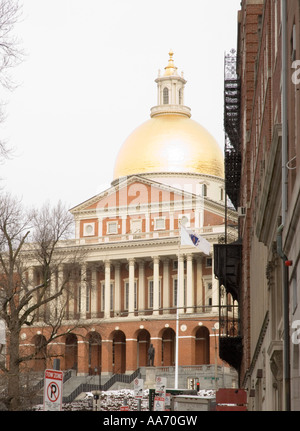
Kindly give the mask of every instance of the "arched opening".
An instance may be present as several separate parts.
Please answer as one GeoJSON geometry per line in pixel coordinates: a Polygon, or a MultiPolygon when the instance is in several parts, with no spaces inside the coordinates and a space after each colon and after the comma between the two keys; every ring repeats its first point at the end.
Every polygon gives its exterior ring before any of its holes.
{"type": "Polygon", "coordinates": [[[65,368],[68,369],[73,369],[77,371],[78,361],[78,343],[77,336],[73,334],[68,334],[66,338],[65,347],[65,368]]]}
{"type": "Polygon", "coordinates": [[[138,333],[137,340],[137,345],[138,343],[137,350],[137,367],[147,366],[148,364],[148,350],[150,343],[150,335],[148,331],[144,329],[143,329],[138,333]]]}
{"type": "Polygon", "coordinates": [[[162,365],[165,366],[174,366],[175,362],[175,333],[173,329],[169,328],[168,328],[163,331],[162,336],[162,365]]]}
{"type": "Polygon", "coordinates": [[[46,339],[43,335],[39,334],[35,336],[34,336],[33,340],[34,344],[35,354],[33,366],[34,371],[44,371],[46,368],[47,348],[47,344],[46,339]]]}
{"type": "Polygon", "coordinates": [[[169,104],[169,91],[167,87],[166,86],[163,90],[163,104],[169,104]]]}
{"type": "Polygon", "coordinates": [[[96,332],[92,332],[88,334],[89,350],[89,375],[99,375],[101,374],[102,366],[102,340],[100,334],[96,332]]]}
{"type": "Polygon", "coordinates": [[[195,348],[195,365],[208,364],[210,363],[209,346],[209,332],[208,328],[204,327],[199,327],[196,333],[195,340],[196,345],[195,348]]]}
{"type": "Polygon", "coordinates": [[[179,91],[179,104],[182,105],[183,103],[182,92],[182,88],[180,88],[179,91]]]}
{"type": "Polygon", "coordinates": [[[113,340],[112,358],[113,362],[113,372],[116,374],[121,374],[125,373],[126,369],[126,339],[125,335],[121,330],[120,332],[119,330],[114,333],[113,340]]]}

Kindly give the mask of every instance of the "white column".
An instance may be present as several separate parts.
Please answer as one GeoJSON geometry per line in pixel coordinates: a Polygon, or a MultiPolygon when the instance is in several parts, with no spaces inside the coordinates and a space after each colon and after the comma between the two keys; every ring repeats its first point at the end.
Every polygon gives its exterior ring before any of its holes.
{"type": "Polygon", "coordinates": [[[192,254],[188,254],[187,257],[187,281],[186,279],[187,286],[186,284],[187,290],[187,296],[186,301],[187,309],[187,313],[192,313],[194,310],[193,305],[194,307],[194,302],[193,275],[193,258],[192,254]]]}
{"type": "Polygon", "coordinates": [[[179,278],[177,282],[177,287],[179,290],[179,302],[177,305],[179,308],[179,313],[184,313],[184,308],[183,310],[184,304],[184,256],[180,255],[178,265],[179,263],[179,278]]]}
{"type": "Polygon", "coordinates": [[[97,274],[96,269],[94,266],[91,270],[91,316],[92,318],[97,317],[97,303],[98,305],[97,297],[98,299],[97,290],[97,274]]]}
{"type": "Polygon", "coordinates": [[[81,284],[80,288],[81,292],[80,299],[80,317],[81,319],[85,319],[86,317],[86,301],[87,299],[86,295],[87,283],[87,267],[86,263],[83,263],[81,266],[81,284]]]}
{"type": "Polygon", "coordinates": [[[144,261],[139,261],[139,275],[138,284],[139,296],[138,309],[140,310],[144,310],[145,308],[145,274],[144,261]]]}
{"type": "Polygon", "coordinates": [[[98,219],[98,237],[102,237],[103,235],[103,219],[104,218],[100,217],[98,219]]]}
{"type": "Polygon", "coordinates": [[[71,274],[69,275],[68,290],[68,301],[69,315],[69,319],[73,319],[74,318],[74,314],[75,300],[74,302],[75,293],[77,286],[77,277],[75,269],[71,270],[71,274]]]}
{"type": "Polygon", "coordinates": [[[129,261],[129,288],[128,307],[128,312],[130,317],[132,317],[134,314],[134,286],[135,266],[135,262],[134,258],[130,258],[129,261]]]}
{"type": "Polygon", "coordinates": [[[159,288],[159,256],[158,258],[157,256],[153,258],[153,314],[159,314],[159,288]]]}
{"type": "MultiPolygon", "coordinates": [[[[196,263],[197,261],[197,279],[196,284],[197,288],[196,297],[196,304],[198,307],[202,305],[203,305],[203,289],[202,270],[202,257],[198,257],[196,263]]],[[[199,311],[201,310],[197,310],[197,312],[199,311]]]]}
{"type": "Polygon", "coordinates": [[[75,238],[78,239],[80,238],[80,221],[79,219],[75,219],[75,238]]]}
{"type": "Polygon", "coordinates": [[[127,213],[126,215],[122,215],[122,235],[125,235],[126,233],[126,227],[127,217],[127,213]]]}
{"type": "MultiPolygon", "coordinates": [[[[45,306],[49,307],[50,313],[50,319],[53,318],[55,318],[57,315],[57,306],[58,302],[56,297],[55,299],[52,300],[45,306]]],[[[50,283],[50,297],[52,297],[55,295],[56,291],[56,271],[55,271],[51,274],[50,283]]]]}
{"type": "Polygon", "coordinates": [[[170,231],[173,231],[174,229],[174,213],[172,212],[170,212],[170,228],[169,226],[170,231]]]}
{"type": "Polygon", "coordinates": [[[118,261],[115,265],[115,291],[114,310],[115,314],[119,314],[121,310],[121,289],[120,270],[120,264],[118,261]]]}
{"type": "Polygon", "coordinates": [[[109,260],[106,260],[105,263],[105,275],[104,294],[104,318],[109,318],[110,316],[110,282],[111,284],[110,275],[110,269],[111,265],[109,260]]]}
{"type": "MultiPolygon", "coordinates": [[[[28,289],[29,291],[33,289],[35,286],[35,272],[34,267],[30,267],[28,270],[28,289]]],[[[28,304],[26,307],[26,309],[30,308],[34,303],[34,301],[35,303],[34,296],[29,299],[28,304]]]]}
{"type": "Polygon", "coordinates": [[[166,314],[170,313],[169,306],[170,308],[170,292],[169,273],[169,259],[164,259],[163,262],[163,302],[164,314],[166,314]]]}
{"type": "Polygon", "coordinates": [[[145,215],[145,226],[146,238],[149,238],[150,228],[150,216],[147,212],[145,215]]]}
{"type": "Polygon", "coordinates": [[[58,315],[59,315],[65,311],[66,306],[68,299],[68,288],[65,282],[64,275],[64,265],[60,264],[58,268],[57,287],[59,292],[62,288],[62,293],[58,298],[57,303],[58,315]]]}

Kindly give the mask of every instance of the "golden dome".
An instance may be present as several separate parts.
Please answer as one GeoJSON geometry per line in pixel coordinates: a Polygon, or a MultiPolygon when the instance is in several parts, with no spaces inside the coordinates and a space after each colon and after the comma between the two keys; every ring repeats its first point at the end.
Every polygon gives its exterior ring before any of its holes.
{"type": "Polygon", "coordinates": [[[223,155],[221,149],[215,140],[207,130],[198,123],[185,115],[172,113],[154,116],[134,130],[132,134],[125,141],[120,150],[115,164],[114,175],[114,179],[135,174],[154,173],[187,173],[206,174],[220,177],[224,177],[224,166],[223,155]]]}

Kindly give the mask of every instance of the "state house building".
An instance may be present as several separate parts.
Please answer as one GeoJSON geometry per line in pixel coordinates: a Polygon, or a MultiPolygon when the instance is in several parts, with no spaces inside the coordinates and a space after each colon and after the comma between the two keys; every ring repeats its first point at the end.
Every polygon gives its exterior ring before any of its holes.
{"type": "MultiPolygon", "coordinates": [[[[78,375],[102,374],[131,373],[139,367],[147,365],[147,350],[151,343],[155,349],[155,367],[173,366],[175,359],[176,325],[176,311],[179,306],[178,366],[206,364],[214,364],[219,322],[219,283],[213,276],[213,245],[224,236],[225,220],[224,164],[222,150],[208,131],[191,118],[191,109],[184,104],[184,92],[186,81],[174,65],[173,55],[170,51],[168,64],[157,78],[157,105],[151,108],[150,118],[132,132],[122,146],[115,162],[114,175],[110,188],[71,209],[75,224],[75,239],[59,244],[59,249],[64,253],[75,253],[77,249],[84,250],[84,259],[78,265],[77,277],[69,285],[69,290],[51,306],[58,313],[62,303],[65,309],[62,331],[70,331],[47,348],[59,354],[61,370],[75,369],[78,375]],[[212,244],[210,255],[206,255],[193,246],[180,246],[180,223],[184,221],[186,227],[201,235],[212,244]],[[177,300],[178,272],[181,276],[179,296],[177,300]]],[[[48,329],[41,322],[21,332],[22,344],[34,350],[48,329]]],[[[50,364],[41,358],[31,362],[32,370],[41,370],[50,364]]],[[[52,288],[56,289],[65,270],[62,264],[60,270],[51,281],[52,288]]],[[[39,283],[39,269],[32,263],[30,274],[33,283],[39,283]]],[[[236,223],[236,213],[228,210],[232,222],[236,223]]]]}

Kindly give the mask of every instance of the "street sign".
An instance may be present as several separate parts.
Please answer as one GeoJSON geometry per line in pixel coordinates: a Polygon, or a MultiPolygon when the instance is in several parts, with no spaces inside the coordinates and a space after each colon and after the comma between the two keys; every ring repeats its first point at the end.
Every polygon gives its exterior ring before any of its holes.
{"type": "Polygon", "coordinates": [[[160,396],[161,397],[165,398],[166,394],[167,379],[168,378],[164,377],[157,376],[156,379],[156,394],[160,396]]]}
{"type": "Polygon", "coordinates": [[[163,397],[155,396],[154,401],[154,411],[164,411],[165,409],[165,398],[163,397]]]}
{"type": "Polygon", "coordinates": [[[128,405],[124,405],[120,407],[120,411],[129,411],[129,406],[128,405]]]}
{"type": "Polygon", "coordinates": [[[143,379],[139,379],[138,378],[134,379],[134,395],[136,399],[142,399],[143,397],[143,386],[144,382],[143,379]]]}
{"type": "Polygon", "coordinates": [[[63,372],[56,370],[51,370],[47,369],[49,370],[45,370],[44,391],[44,411],[62,411],[62,402],[63,380],[63,372]]]}

